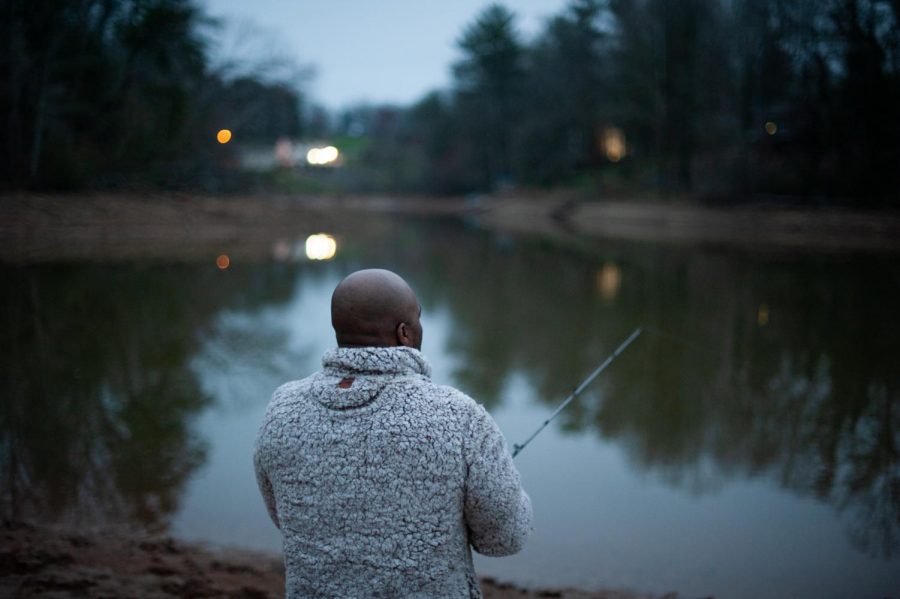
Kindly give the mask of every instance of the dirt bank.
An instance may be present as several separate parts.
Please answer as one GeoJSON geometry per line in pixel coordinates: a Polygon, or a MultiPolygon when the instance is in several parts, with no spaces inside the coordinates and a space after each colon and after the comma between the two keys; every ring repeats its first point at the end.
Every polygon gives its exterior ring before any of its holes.
{"type": "Polygon", "coordinates": [[[747,205],[731,208],[716,208],[685,201],[670,202],[613,200],[597,201],[580,201],[509,197],[493,199],[485,204],[486,208],[480,218],[487,227],[514,233],[537,234],[553,237],[576,235],[668,243],[733,246],[751,249],[795,249],[837,251],[900,251],[900,214],[881,212],[867,212],[842,209],[816,209],[747,205]]]}
{"type": "Polygon", "coordinates": [[[718,245],[748,249],[826,251],[900,251],[900,214],[744,206],[732,209],[711,208],[687,202],[611,201],[580,201],[551,197],[491,197],[463,199],[368,197],[155,195],[93,194],[70,195],[0,194],[0,260],[18,262],[54,260],[125,260],[133,258],[206,259],[225,248],[244,257],[260,259],[270,256],[274,239],[293,239],[313,232],[342,230],[348,232],[394,215],[463,216],[496,231],[556,238],[610,238],[680,244],[718,245]]]}
{"type": "MultiPolygon", "coordinates": [[[[218,550],[174,540],[169,537],[122,531],[78,531],[7,522],[0,525],[0,597],[46,597],[63,598],[78,597],[115,598],[230,597],[252,599],[284,597],[284,572],[281,557],[244,551],[218,550]]],[[[552,597],[581,599],[653,599],[648,596],[616,591],[590,593],[562,590],[528,591],[482,579],[485,597],[489,599],[552,597]]],[[[676,599],[675,594],[665,599],[676,599]]]]}
{"type": "Polygon", "coordinates": [[[160,258],[182,260],[216,255],[225,248],[242,257],[261,258],[270,256],[273,239],[295,239],[302,234],[365,226],[367,220],[358,218],[360,214],[376,216],[394,214],[453,215],[463,213],[463,201],[437,202],[415,199],[302,197],[266,196],[219,196],[160,194],[149,195],[99,194],[60,195],[15,194],[0,196],[0,260],[19,262],[54,260],[118,260],[160,258]]]}

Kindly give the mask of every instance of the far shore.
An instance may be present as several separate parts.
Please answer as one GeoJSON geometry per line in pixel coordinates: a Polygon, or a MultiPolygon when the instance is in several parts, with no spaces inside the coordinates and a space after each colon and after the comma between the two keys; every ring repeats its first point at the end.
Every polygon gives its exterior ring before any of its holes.
{"type": "Polygon", "coordinates": [[[550,194],[525,196],[512,195],[445,198],[377,196],[303,196],[269,195],[222,196],[199,194],[140,194],[104,193],[62,194],[10,193],[0,195],[0,261],[33,262],[60,260],[119,260],[137,258],[192,259],[228,246],[251,259],[265,259],[271,254],[272,240],[344,227],[364,227],[368,221],[358,217],[398,215],[465,218],[487,229],[511,234],[555,238],[613,239],[687,246],[697,245],[768,251],[853,252],[900,252],[900,213],[742,205],[734,208],[716,208],[689,201],[672,201],[613,199],[579,200],[550,194]]]}
{"type": "MultiPolygon", "coordinates": [[[[268,599],[284,596],[284,568],[281,556],[235,549],[217,549],[176,540],[170,537],[122,529],[88,530],[55,527],[8,521],[0,524],[0,597],[52,596],[59,599],[79,597],[218,598],[268,599]]],[[[483,578],[480,583],[486,599],[526,599],[542,597],[557,597],[565,599],[678,599],[676,593],[659,597],[615,590],[590,592],[565,589],[525,589],[483,578]]]]}

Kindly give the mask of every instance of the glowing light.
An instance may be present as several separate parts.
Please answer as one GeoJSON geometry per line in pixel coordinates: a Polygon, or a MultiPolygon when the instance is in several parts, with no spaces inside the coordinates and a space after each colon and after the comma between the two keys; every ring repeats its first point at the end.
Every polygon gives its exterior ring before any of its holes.
{"type": "Polygon", "coordinates": [[[281,261],[287,261],[291,256],[291,244],[287,240],[281,239],[273,243],[272,253],[276,260],[281,261]]]}
{"type": "Polygon", "coordinates": [[[768,324],[770,315],[769,311],[769,307],[765,304],[761,304],[758,310],[757,317],[757,321],[759,326],[764,326],[768,324]]]}
{"type": "Polygon", "coordinates": [[[222,129],[217,132],[216,137],[217,141],[221,144],[227,144],[231,140],[232,136],[232,132],[228,129],[222,129]]]}
{"type": "Polygon", "coordinates": [[[619,162],[626,154],[626,143],[624,134],[621,129],[615,127],[611,127],[604,130],[602,138],[602,145],[607,159],[614,163],[619,162]]]}
{"type": "Polygon", "coordinates": [[[339,152],[337,148],[333,146],[328,146],[321,148],[315,147],[310,149],[307,153],[307,162],[311,165],[326,165],[334,163],[339,158],[339,152]]]}
{"type": "Polygon", "coordinates": [[[765,130],[767,134],[771,136],[776,134],[778,128],[776,124],[777,123],[771,122],[773,121],[769,121],[765,123],[765,130]]]}
{"type": "Polygon", "coordinates": [[[222,254],[224,255],[219,255],[216,259],[216,264],[218,268],[222,270],[227,269],[230,265],[230,260],[229,256],[222,254]]]}
{"type": "Polygon", "coordinates": [[[335,256],[337,247],[336,240],[330,235],[322,233],[310,235],[306,240],[305,248],[307,257],[311,260],[329,260],[335,256]]]}
{"type": "Polygon", "coordinates": [[[597,286],[600,292],[601,296],[604,300],[612,300],[617,296],[621,285],[621,271],[614,263],[608,262],[603,264],[602,268],[597,273],[597,286]]]}

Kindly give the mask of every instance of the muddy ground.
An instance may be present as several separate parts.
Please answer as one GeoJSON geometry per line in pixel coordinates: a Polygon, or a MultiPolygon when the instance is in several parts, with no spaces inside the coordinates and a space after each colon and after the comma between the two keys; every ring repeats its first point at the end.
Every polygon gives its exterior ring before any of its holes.
{"type": "MultiPolygon", "coordinates": [[[[216,549],[174,540],[170,537],[125,530],[69,530],[31,524],[6,522],[0,525],[0,597],[41,597],[64,598],[87,597],[116,599],[139,598],[217,598],[226,597],[251,599],[284,597],[284,569],[280,557],[246,551],[216,549]]],[[[524,590],[483,578],[482,586],[486,599],[554,597],[573,599],[652,599],[648,596],[621,591],[589,593],[571,590],[524,590]]],[[[667,595],[665,599],[675,599],[677,595],[667,595]]]]}

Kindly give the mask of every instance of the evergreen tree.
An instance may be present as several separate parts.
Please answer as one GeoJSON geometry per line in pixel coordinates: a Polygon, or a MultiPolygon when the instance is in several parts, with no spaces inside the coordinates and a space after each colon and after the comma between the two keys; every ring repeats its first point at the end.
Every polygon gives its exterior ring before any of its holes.
{"type": "Polygon", "coordinates": [[[546,183],[561,179],[597,164],[599,158],[597,139],[609,111],[607,36],[600,23],[609,18],[608,8],[599,0],[574,0],[562,14],[551,19],[545,31],[528,51],[528,77],[526,109],[516,146],[519,167],[525,180],[546,183]]]}
{"type": "Polygon", "coordinates": [[[485,9],[474,22],[465,29],[457,43],[464,56],[454,66],[453,71],[455,78],[459,116],[469,143],[477,150],[472,154],[477,163],[470,166],[481,174],[480,184],[490,189],[510,176],[512,131],[519,111],[523,71],[522,65],[523,47],[514,25],[515,15],[501,5],[495,4],[485,9]]]}

